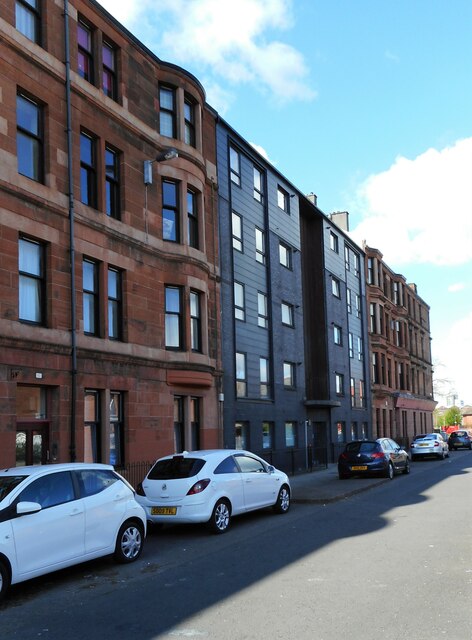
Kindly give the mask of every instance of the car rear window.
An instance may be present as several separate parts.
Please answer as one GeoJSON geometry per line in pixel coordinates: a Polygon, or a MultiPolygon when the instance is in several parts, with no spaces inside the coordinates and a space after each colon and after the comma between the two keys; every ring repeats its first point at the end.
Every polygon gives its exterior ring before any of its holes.
{"type": "Polygon", "coordinates": [[[7,475],[9,476],[0,476],[0,501],[4,499],[19,483],[28,476],[13,476],[7,475]]]}
{"type": "Polygon", "coordinates": [[[451,434],[453,437],[458,436],[463,437],[468,435],[468,433],[464,431],[456,431],[451,434]]]}
{"type": "Polygon", "coordinates": [[[197,458],[192,458],[180,456],[172,457],[174,458],[157,461],[148,474],[148,478],[152,480],[164,480],[188,478],[197,475],[207,461],[197,458]]]}
{"type": "Polygon", "coordinates": [[[369,453],[377,450],[381,447],[378,443],[374,442],[355,442],[347,445],[346,450],[347,452],[364,453],[369,453]]]}

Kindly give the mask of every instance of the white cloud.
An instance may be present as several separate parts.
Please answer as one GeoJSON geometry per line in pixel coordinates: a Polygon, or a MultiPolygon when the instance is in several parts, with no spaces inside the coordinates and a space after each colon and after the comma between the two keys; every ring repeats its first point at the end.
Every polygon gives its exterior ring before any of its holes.
{"type": "MultiPolygon", "coordinates": [[[[440,373],[435,369],[436,375],[451,381],[451,387],[458,395],[458,399],[464,401],[465,404],[472,404],[472,377],[470,366],[472,359],[472,311],[465,316],[451,323],[446,333],[441,336],[435,336],[433,341],[434,357],[442,364],[440,373]]],[[[451,393],[449,388],[446,393],[451,393]]]]}
{"type": "Polygon", "coordinates": [[[464,283],[460,282],[461,283],[456,283],[452,284],[448,287],[448,291],[452,293],[455,293],[464,290],[466,285],[464,283]]]}
{"type": "Polygon", "coordinates": [[[472,137],[457,141],[454,145],[440,150],[430,149],[412,160],[402,157],[397,158],[394,164],[385,172],[370,176],[359,188],[351,210],[355,210],[362,218],[361,223],[353,230],[352,235],[359,243],[365,239],[368,245],[381,250],[387,263],[396,265],[415,262],[442,265],[463,265],[472,260],[472,137]]]}
{"type": "Polygon", "coordinates": [[[270,158],[267,151],[261,146],[255,143],[251,142],[248,143],[264,158],[269,162],[271,162],[274,166],[275,164],[270,158]]]}
{"type": "Polygon", "coordinates": [[[292,0],[158,0],[100,0],[101,4],[128,28],[162,59],[179,64],[186,68],[190,65],[197,68],[199,75],[211,73],[218,80],[218,84],[226,83],[232,85],[249,84],[266,93],[270,93],[276,102],[285,103],[294,100],[311,100],[316,96],[308,83],[309,70],[301,53],[292,46],[270,38],[268,30],[287,30],[293,25],[292,0]]]}

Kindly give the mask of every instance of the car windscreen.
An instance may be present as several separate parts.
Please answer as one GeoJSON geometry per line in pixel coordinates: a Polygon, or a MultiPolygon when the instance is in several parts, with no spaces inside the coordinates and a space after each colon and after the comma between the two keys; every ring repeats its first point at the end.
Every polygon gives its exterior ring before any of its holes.
{"type": "Polygon", "coordinates": [[[4,476],[0,476],[0,501],[4,499],[19,483],[28,476],[23,476],[19,475],[17,476],[6,475],[4,476]]]}
{"type": "Polygon", "coordinates": [[[377,442],[354,442],[346,445],[346,451],[350,453],[370,453],[379,450],[380,446],[377,442]]]}
{"type": "Polygon", "coordinates": [[[148,475],[148,479],[155,480],[164,480],[188,478],[192,477],[198,474],[201,469],[205,465],[206,461],[198,458],[185,457],[181,456],[174,456],[173,458],[157,461],[151,470],[148,475]]]}

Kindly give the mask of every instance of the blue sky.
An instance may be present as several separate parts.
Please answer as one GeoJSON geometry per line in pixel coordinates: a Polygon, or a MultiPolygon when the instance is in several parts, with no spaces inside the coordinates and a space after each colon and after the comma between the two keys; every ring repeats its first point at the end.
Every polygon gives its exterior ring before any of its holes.
{"type": "Polygon", "coordinates": [[[431,306],[432,351],[438,383],[437,399],[441,404],[451,392],[468,405],[472,403],[472,2],[468,0],[100,0],[107,9],[161,59],[178,64],[194,74],[206,89],[208,101],[240,134],[259,149],[300,191],[317,193],[319,207],[326,213],[349,210],[351,231],[355,241],[380,249],[388,266],[418,285],[418,294],[431,306]]]}

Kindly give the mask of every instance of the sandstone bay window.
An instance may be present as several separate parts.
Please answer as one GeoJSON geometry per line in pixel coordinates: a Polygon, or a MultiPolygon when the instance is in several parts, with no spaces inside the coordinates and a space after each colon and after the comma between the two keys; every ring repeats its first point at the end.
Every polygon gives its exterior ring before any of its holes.
{"type": "Polygon", "coordinates": [[[162,182],[162,210],[163,232],[163,239],[169,241],[178,243],[180,239],[179,210],[179,202],[178,183],[172,181],[164,180],[162,182]]]}
{"type": "Polygon", "coordinates": [[[111,99],[116,100],[117,98],[116,57],[116,49],[112,44],[104,40],[103,39],[102,48],[102,91],[111,99]]]}
{"type": "Polygon", "coordinates": [[[187,190],[187,214],[188,236],[188,246],[198,249],[199,247],[198,215],[198,201],[196,193],[190,190],[187,190]]]}
{"type": "Polygon", "coordinates": [[[201,296],[199,292],[194,291],[190,291],[190,327],[191,349],[195,352],[202,352],[201,311],[201,296]]]}
{"type": "Polygon", "coordinates": [[[85,132],[81,132],[80,137],[80,196],[81,202],[89,206],[96,208],[97,204],[97,177],[96,154],[96,140],[92,136],[85,132]]]}
{"type": "Polygon", "coordinates": [[[40,44],[41,33],[40,28],[40,0],[16,0],[15,7],[15,23],[16,29],[36,44],[40,44]]]}
{"type": "Polygon", "coordinates": [[[122,276],[121,272],[113,268],[108,268],[108,337],[113,340],[122,340],[122,334],[123,312],[122,307],[122,276]]]}
{"type": "Polygon", "coordinates": [[[119,168],[119,152],[108,146],[105,149],[105,208],[106,214],[112,218],[119,219],[120,215],[120,191],[119,168]]]}
{"type": "Polygon", "coordinates": [[[110,393],[109,416],[110,425],[109,430],[109,464],[120,466],[124,464],[124,434],[123,411],[123,394],[117,391],[113,391],[110,393]]]}
{"type": "Polygon", "coordinates": [[[96,390],[85,390],[84,399],[84,462],[101,462],[101,438],[100,407],[100,393],[96,390]]]}
{"type": "Polygon", "coordinates": [[[45,267],[45,250],[44,245],[31,239],[20,237],[18,246],[19,258],[18,266],[19,270],[19,317],[20,321],[29,322],[40,325],[45,325],[46,319],[45,306],[46,290],[45,267]]]}
{"type": "Polygon", "coordinates": [[[201,413],[200,409],[201,399],[197,397],[190,397],[190,422],[191,440],[191,444],[192,450],[196,450],[200,449],[200,430],[201,426],[200,413],[201,413]]]}
{"type": "Polygon", "coordinates": [[[166,349],[172,349],[179,350],[183,348],[182,317],[182,292],[181,287],[175,286],[165,286],[165,345],[166,349]]]}
{"type": "Polygon", "coordinates": [[[159,105],[160,109],[159,116],[159,131],[161,135],[172,138],[176,138],[176,102],[175,89],[171,87],[161,86],[159,92],[159,105]]]}
{"type": "Polygon", "coordinates": [[[44,164],[43,151],[44,144],[43,123],[43,108],[39,103],[19,92],[16,99],[17,117],[17,131],[16,135],[18,171],[20,174],[39,182],[43,181],[44,172],[43,162],[44,164]]]}
{"type": "Polygon", "coordinates": [[[78,62],[78,74],[90,83],[94,83],[93,35],[91,26],[85,23],[83,20],[79,19],[77,27],[78,62]]]}
{"type": "Polygon", "coordinates": [[[99,281],[98,279],[99,271],[98,263],[84,258],[83,263],[83,318],[84,334],[99,336],[99,281]]]}
{"type": "Polygon", "coordinates": [[[196,143],[195,128],[195,104],[190,99],[186,97],[184,101],[184,142],[189,145],[195,147],[196,143]]]}

